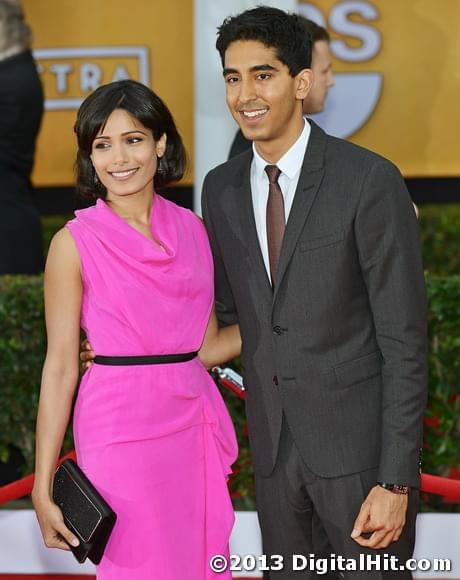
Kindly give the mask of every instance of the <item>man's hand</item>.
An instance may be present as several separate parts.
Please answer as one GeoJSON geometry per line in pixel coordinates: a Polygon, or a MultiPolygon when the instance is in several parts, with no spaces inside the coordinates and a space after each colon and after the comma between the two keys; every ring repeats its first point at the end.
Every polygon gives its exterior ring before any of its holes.
{"type": "Polygon", "coordinates": [[[94,353],[90,344],[88,340],[84,340],[81,344],[81,350],[80,354],[81,368],[83,372],[91,366],[92,362],[95,357],[95,353],[94,353]]]}
{"type": "Polygon", "coordinates": [[[398,540],[402,532],[405,523],[408,500],[408,495],[396,494],[377,485],[370,490],[370,492],[362,505],[354,526],[351,536],[360,546],[376,549],[389,547],[390,543],[398,540]],[[362,536],[363,533],[367,534],[371,533],[371,536],[367,539],[362,536]]]}

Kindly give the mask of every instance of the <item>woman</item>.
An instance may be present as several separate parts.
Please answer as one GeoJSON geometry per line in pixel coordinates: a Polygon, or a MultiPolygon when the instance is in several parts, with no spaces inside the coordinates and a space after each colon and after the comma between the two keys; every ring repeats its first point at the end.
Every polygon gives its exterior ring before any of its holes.
{"type": "Polygon", "coordinates": [[[219,331],[213,309],[213,263],[203,223],[192,213],[167,201],[155,192],[155,188],[182,177],[185,152],[168,108],[150,89],[134,81],[120,81],[98,88],[80,107],[75,128],[78,140],[77,185],[81,193],[98,198],[95,206],[81,211],[53,238],[45,271],[45,302],[48,348],[44,366],[37,424],[37,463],[33,500],[46,545],[66,549],[75,538],[65,526],[59,508],[51,501],[52,477],[69,417],[78,373],[79,332],[82,326],[99,358],[83,376],[75,406],[73,427],[79,465],[117,513],[117,521],[97,572],[99,580],[117,579],[201,580],[215,577],[208,565],[212,555],[226,551],[234,516],[225,482],[237,452],[233,426],[219,394],[201,361],[192,354],[198,350],[208,366],[234,357],[241,347],[237,325],[219,331]],[[137,356],[172,355],[193,353],[174,363],[140,365],[137,356]]]}

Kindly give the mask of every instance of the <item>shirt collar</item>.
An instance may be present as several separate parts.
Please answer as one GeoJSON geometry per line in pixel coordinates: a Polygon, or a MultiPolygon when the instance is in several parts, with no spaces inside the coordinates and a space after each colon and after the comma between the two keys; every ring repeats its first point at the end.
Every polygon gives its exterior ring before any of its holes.
{"type": "MultiPolygon", "coordinates": [[[[302,132],[297,140],[291,147],[280,159],[276,164],[283,174],[285,174],[289,179],[293,179],[300,169],[302,165],[311,130],[310,124],[304,118],[304,127],[302,132]]],[[[258,178],[265,176],[265,168],[268,163],[257,153],[254,142],[253,145],[253,156],[255,172],[258,178]]]]}

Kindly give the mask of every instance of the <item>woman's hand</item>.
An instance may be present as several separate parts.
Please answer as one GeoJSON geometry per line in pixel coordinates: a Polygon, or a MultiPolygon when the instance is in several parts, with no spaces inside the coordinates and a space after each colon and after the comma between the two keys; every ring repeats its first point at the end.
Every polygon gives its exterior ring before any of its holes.
{"type": "Polygon", "coordinates": [[[65,525],[62,513],[58,506],[50,500],[37,500],[32,496],[34,506],[45,545],[49,548],[56,548],[69,551],[70,549],[69,544],[75,547],[79,545],[79,540],[65,525]]]}

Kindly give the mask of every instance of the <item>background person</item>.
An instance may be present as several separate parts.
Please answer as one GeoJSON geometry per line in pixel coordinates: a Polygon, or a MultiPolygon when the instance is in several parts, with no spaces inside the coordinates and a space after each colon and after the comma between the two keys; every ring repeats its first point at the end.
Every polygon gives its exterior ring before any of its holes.
{"type": "Polygon", "coordinates": [[[43,91],[30,49],[31,33],[18,3],[0,0],[0,207],[0,274],[38,274],[43,268],[42,230],[39,215],[32,201],[30,177],[33,165],[36,139],[39,131],[43,110],[43,91]]]}

